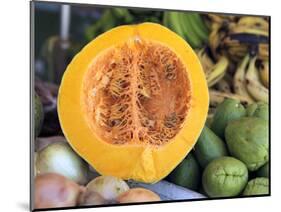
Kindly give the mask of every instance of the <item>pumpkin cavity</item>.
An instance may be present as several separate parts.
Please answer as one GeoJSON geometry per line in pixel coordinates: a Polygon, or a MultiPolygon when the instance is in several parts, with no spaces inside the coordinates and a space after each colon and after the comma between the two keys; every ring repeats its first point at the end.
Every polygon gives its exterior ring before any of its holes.
{"type": "Polygon", "coordinates": [[[138,37],[138,39],[132,39],[126,42],[104,50],[94,59],[84,78],[83,85],[82,104],[85,111],[85,117],[91,129],[105,142],[116,145],[129,144],[150,145],[158,147],[165,144],[175,137],[180,130],[189,111],[191,95],[190,88],[190,84],[186,69],[181,60],[173,50],[162,44],[154,41],[143,40],[138,37]]]}

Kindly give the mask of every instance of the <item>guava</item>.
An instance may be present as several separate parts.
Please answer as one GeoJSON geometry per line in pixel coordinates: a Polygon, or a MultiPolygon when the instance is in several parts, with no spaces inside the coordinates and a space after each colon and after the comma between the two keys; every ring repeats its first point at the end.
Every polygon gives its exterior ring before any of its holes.
{"type": "Polygon", "coordinates": [[[243,192],[243,196],[261,195],[264,195],[269,194],[269,182],[268,178],[262,177],[258,177],[260,178],[256,178],[249,181],[244,191],[243,192]]]}
{"type": "Polygon", "coordinates": [[[252,117],[244,117],[240,119],[231,122],[226,126],[225,136],[227,144],[230,154],[245,163],[247,167],[250,171],[254,171],[258,169],[262,166],[268,161],[269,155],[268,147],[269,148],[268,122],[262,118],[252,117]]]}
{"type": "Polygon", "coordinates": [[[214,115],[213,120],[211,126],[211,128],[215,134],[219,136],[220,138],[224,139],[224,135],[225,129],[229,121],[238,119],[246,115],[246,111],[244,107],[238,100],[230,99],[226,99],[218,106],[214,115]]]}
{"type": "Polygon", "coordinates": [[[209,197],[233,197],[238,195],[242,192],[246,185],[248,180],[248,171],[246,165],[242,162],[237,159],[232,157],[225,156],[216,159],[210,162],[205,169],[203,173],[202,182],[204,190],[209,197]]]}

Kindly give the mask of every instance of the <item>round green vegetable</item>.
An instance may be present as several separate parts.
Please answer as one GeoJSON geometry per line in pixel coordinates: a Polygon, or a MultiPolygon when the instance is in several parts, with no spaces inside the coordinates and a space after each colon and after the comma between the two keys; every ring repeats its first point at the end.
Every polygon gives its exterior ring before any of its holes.
{"type": "Polygon", "coordinates": [[[34,113],[35,129],[35,137],[37,137],[40,133],[42,126],[44,117],[43,106],[39,96],[35,93],[34,106],[34,113]]]}
{"type": "Polygon", "coordinates": [[[211,128],[215,134],[219,136],[220,138],[224,138],[224,133],[228,122],[232,120],[236,120],[246,115],[246,111],[244,107],[238,100],[230,99],[226,99],[218,106],[214,115],[213,120],[211,126],[211,128]]]}
{"type": "Polygon", "coordinates": [[[224,142],[210,129],[206,126],[205,126],[202,131],[200,136],[194,148],[195,155],[199,163],[203,168],[207,166],[209,162],[210,162],[216,158],[228,155],[226,146],[224,142]]]}
{"type": "Polygon", "coordinates": [[[231,197],[239,195],[243,190],[247,183],[248,179],[248,172],[247,168],[244,163],[232,157],[227,157],[223,156],[225,157],[218,158],[209,163],[203,173],[202,181],[203,187],[205,191],[209,197],[231,197]]]}
{"type": "Polygon", "coordinates": [[[172,171],[168,177],[168,180],[176,184],[190,189],[197,190],[198,188],[201,177],[201,175],[199,166],[192,153],[189,153],[187,157],[172,171]]]}
{"type": "Polygon", "coordinates": [[[249,181],[243,193],[244,196],[259,195],[264,195],[269,194],[269,182],[268,178],[260,177],[249,181]]]}
{"type": "Polygon", "coordinates": [[[267,177],[268,179],[269,175],[269,163],[266,163],[265,165],[258,169],[256,174],[257,174],[258,177],[267,177]]]}
{"type": "Polygon", "coordinates": [[[270,119],[269,118],[269,108],[267,103],[261,102],[257,102],[259,103],[254,103],[248,106],[246,110],[247,116],[252,116],[262,118],[266,120],[270,119]]]}
{"type": "Polygon", "coordinates": [[[230,122],[226,128],[225,134],[227,145],[231,155],[235,157],[244,162],[250,171],[254,171],[258,169],[265,164],[268,160],[269,155],[268,150],[269,143],[268,128],[268,122],[264,119],[253,117],[244,117],[240,119],[230,122]]]}

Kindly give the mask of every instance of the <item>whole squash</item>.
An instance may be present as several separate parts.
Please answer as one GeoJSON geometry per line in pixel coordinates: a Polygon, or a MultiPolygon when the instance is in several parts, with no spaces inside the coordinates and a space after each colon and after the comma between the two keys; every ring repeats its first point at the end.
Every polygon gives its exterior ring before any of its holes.
{"type": "Polygon", "coordinates": [[[190,46],[179,36],[165,27],[152,23],[141,23],[143,24],[120,26],[112,29],[99,36],[84,47],[74,58],[65,71],[59,91],[58,102],[58,110],[61,126],[66,137],[73,149],[101,174],[114,176],[124,179],[130,179],[150,183],[157,182],[169,174],[185,157],[194,146],[206,120],[209,101],[208,89],[203,70],[196,55],[190,46]]]}

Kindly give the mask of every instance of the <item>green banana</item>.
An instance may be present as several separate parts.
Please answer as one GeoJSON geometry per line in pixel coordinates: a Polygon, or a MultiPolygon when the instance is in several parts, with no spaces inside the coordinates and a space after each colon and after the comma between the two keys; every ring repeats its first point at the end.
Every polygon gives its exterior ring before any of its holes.
{"type": "Polygon", "coordinates": [[[184,33],[184,35],[186,39],[190,44],[193,48],[200,48],[202,45],[202,41],[194,31],[194,30],[191,24],[190,19],[188,15],[189,14],[183,13],[178,13],[179,17],[179,21],[181,26],[184,33]]]}
{"type": "Polygon", "coordinates": [[[249,66],[247,70],[246,77],[246,81],[247,89],[253,98],[258,101],[268,102],[268,89],[265,87],[263,85],[260,81],[259,79],[258,72],[256,68],[255,64],[257,57],[256,55],[255,57],[250,60],[249,66]]]}
{"type": "Polygon", "coordinates": [[[208,41],[209,33],[205,26],[203,25],[204,23],[199,14],[197,13],[192,13],[188,14],[185,14],[189,16],[189,19],[191,26],[193,29],[195,33],[204,43],[208,41]]]}
{"type": "Polygon", "coordinates": [[[169,28],[170,28],[169,19],[169,14],[168,13],[170,12],[164,12],[163,17],[163,25],[169,28]]]}
{"type": "Polygon", "coordinates": [[[168,20],[168,21],[170,28],[171,29],[175,32],[180,36],[183,38],[185,38],[185,34],[184,33],[179,20],[179,14],[181,13],[177,12],[167,12],[168,18],[167,16],[168,20]]]}
{"type": "Polygon", "coordinates": [[[234,87],[234,89],[235,93],[240,95],[243,96],[249,100],[249,102],[253,102],[253,99],[249,94],[246,87],[245,74],[246,68],[250,60],[250,58],[249,54],[246,54],[242,61],[238,67],[235,73],[233,81],[234,87]]]}

